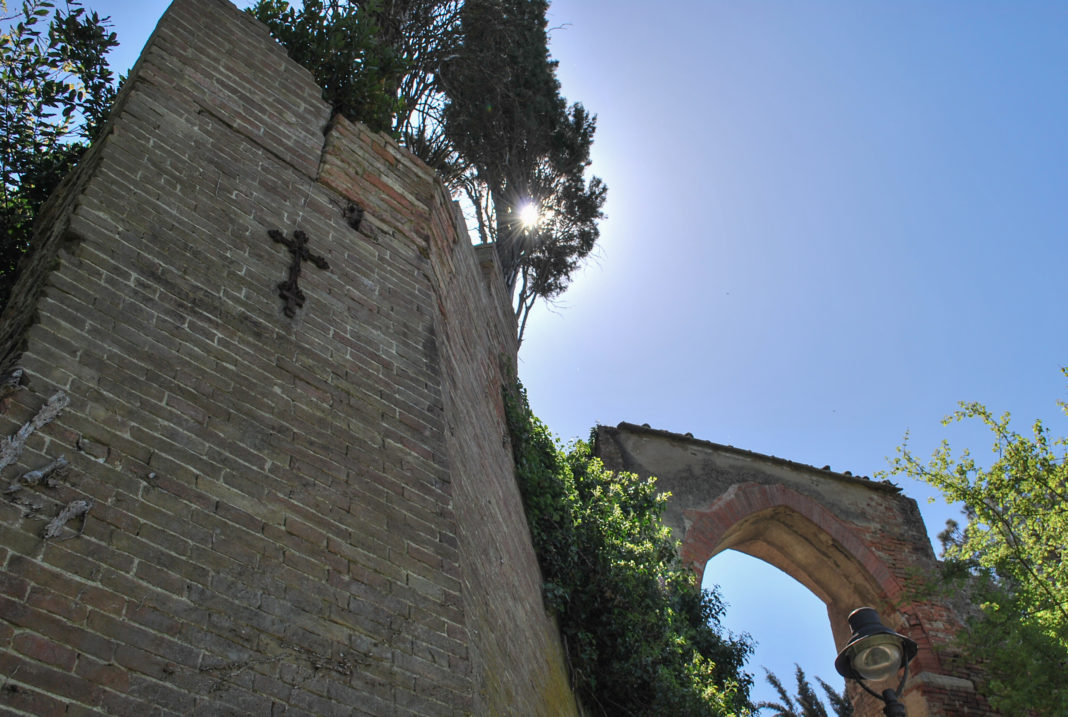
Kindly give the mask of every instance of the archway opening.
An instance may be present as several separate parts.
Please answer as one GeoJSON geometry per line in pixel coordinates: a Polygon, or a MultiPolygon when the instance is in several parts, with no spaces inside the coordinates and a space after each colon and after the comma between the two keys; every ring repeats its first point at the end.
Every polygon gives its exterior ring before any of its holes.
{"type": "MultiPolygon", "coordinates": [[[[753,701],[782,702],[776,690],[767,683],[761,664],[773,671],[791,698],[797,694],[794,663],[801,665],[810,685],[822,700],[825,695],[816,678],[822,678],[840,695],[845,683],[832,668],[837,646],[848,641],[849,631],[845,618],[849,611],[864,604],[883,608],[885,591],[865,564],[877,565],[869,550],[835,516],[802,495],[786,490],[776,499],[757,486],[738,484],[707,510],[688,512],[689,523],[681,552],[696,570],[710,570],[709,583],[721,585],[723,598],[735,608],[728,608],[725,625],[734,631],[748,631],[761,646],[749,663],[754,678],[753,701]],[[739,578],[748,591],[737,592],[729,583],[739,578]],[[738,614],[757,608],[755,615],[738,614]],[[761,599],[766,601],[763,610],[758,609],[761,599]]],[[[857,705],[860,714],[876,714],[867,706],[857,705]]],[[[857,690],[850,688],[855,700],[857,690]]]]}
{"type": "Polygon", "coordinates": [[[747,669],[755,679],[750,696],[755,704],[763,701],[782,702],[765,676],[764,667],[775,674],[791,697],[796,696],[795,664],[800,665],[810,684],[826,705],[827,700],[816,678],[821,678],[840,694],[845,682],[833,669],[836,647],[829,623],[826,604],[801,583],[767,562],[735,550],[723,550],[706,563],[702,586],[708,589],[718,586],[719,593],[727,607],[721,624],[733,633],[750,633],[756,648],[748,660],[747,669]]]}

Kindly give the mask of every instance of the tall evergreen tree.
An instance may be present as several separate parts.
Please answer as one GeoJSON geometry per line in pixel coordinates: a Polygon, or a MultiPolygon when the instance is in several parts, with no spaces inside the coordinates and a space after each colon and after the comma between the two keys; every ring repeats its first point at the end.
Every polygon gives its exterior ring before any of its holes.
{"type": "Polygon", "coordinates": [[[606,189],[599,178],[585,179],[596,122],[579,103],[568,107],[555,74],[557,63],[549,57],[546,13],[549,5],[543,0],[467,0],[461,13],[461,45],[457,54],[443,67],[442,82],[448,102],[444,114],[446,132],[459,154],[468,160],[472,168],[466,177],[465,189],[478,214],[482,240],[495,242],[509,292],[514,293],[521,334],[527,314],[537,298],[551,299],[565,290],[573,272],[595,245],[606,189]]]}

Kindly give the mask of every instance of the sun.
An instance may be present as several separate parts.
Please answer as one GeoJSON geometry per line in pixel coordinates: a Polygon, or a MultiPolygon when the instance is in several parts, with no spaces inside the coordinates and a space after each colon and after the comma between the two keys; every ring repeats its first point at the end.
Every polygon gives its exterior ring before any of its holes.
{"type": "Polygon", "coordinates": [[[520,224],[523,229],[528,231],[536,227],[540,220],[540,213],[537,205],[533,202],[526,202],[519,208],[518,215],[520,224]]]}

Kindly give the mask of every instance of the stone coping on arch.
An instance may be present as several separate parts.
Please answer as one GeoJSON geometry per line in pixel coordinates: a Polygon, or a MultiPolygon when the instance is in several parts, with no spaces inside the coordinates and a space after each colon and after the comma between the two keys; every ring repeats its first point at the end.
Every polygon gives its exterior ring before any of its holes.
{"type": "Polygon", "coordinates": [[[859,484],[867,487],[894,493],[902,493],[901,487],[888,480],[877,480],[864,476],[854,475],[850,472],[834,471],[829,466],[819,467],[808,464],[733,446],[695,437],[689,433],[682,434],[662,429],[653,428],[646,424],[636,424],[624,421],[615,426],[615,430],[644,434],[686,442],[725,453],[729,453],[794,469],[818,473],[822,477],[859,484]]]}

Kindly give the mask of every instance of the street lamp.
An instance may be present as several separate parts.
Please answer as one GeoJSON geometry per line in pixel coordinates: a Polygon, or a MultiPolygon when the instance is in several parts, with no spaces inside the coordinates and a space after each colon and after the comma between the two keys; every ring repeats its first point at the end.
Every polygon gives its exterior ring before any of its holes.
{"type": "Polygon", "coordinates": [[[917,652],[917,644],[910,639],[884,626],[875,610],[869,607],[861,607],[849,614],[848,620],[852,633],[851,639],[838,655],[835,664],[837,672],[845,678],[856,680],[863,689],[885,703],[884,717],[908,717],[905,708],[898,698],[908,677],[908,665],[917,652]],[[903,666],[904,672],[897,689],[884,689],[881,695],[869,688],[864,681],[880,682],[893,678],[903,666]]]}

